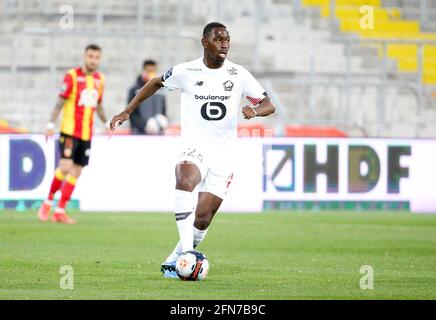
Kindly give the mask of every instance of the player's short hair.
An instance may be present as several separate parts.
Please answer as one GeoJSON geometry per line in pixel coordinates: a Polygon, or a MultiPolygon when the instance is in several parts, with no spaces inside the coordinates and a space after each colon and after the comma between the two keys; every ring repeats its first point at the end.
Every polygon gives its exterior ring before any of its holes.
{"type": "Polygon", "coordinates": [[[151,66],[157,66],[157,65],[156,61],[155,61],[151,59],[148,59],[144,61],[143,64],[143,68],[145,68],[145,67],[150,65],[151,66]]]}
{"type": "Polygon", "coordinates": [[[86,46],[85,51],[86,53],[88,50],[101,51],[102,51],[100,46],[99,46],[95,44],[90,44],[86,46]]]}
{"type": "Polygon", "coordinates": [[[219,27],[223,28],[227,28],[226,26],[221,23],[217,22],[211,22],[206,25],[203,30],[203,37],[204,37],[210,34],[213,28],[219,27]]]}

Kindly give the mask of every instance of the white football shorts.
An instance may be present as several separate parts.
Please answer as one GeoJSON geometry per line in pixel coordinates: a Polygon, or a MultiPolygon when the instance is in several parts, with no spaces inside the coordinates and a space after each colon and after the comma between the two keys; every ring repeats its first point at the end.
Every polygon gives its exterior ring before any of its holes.
{"type": "Polygon", "coordinates": [[[185,162],[193,164],[197,166],[200,172],[202,181],[199,184],[199,192],[209,192],[222,199],[224,199],[233,178],[233,173],[228,160],[225,156],[221,155],[219,157],[211,152],[205,152],[196,147],[190,146],[182,148],[182,151],[177,158],[176,164],[185,162]]]}

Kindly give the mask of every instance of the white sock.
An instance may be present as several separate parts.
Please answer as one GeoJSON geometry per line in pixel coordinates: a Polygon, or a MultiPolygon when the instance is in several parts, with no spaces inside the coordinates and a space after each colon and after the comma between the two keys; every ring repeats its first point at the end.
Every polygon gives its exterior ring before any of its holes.
{"type": "Polygon", "coordinates": [[[189,192],[176,189],[175,192],[175,210],[176,222],[179,234],[181,244],[181,248],[182,252],[188,251],[193,249],[193,226],[194,210],[192,192],[189,192]]]}
{"type": "MultiPolygon", "coordinates": [[[[194,225],[193,228],[193,248],[197,247],[204,239],[208,231],[208,229],[202,230],[197,229],[194,225]]],[[[176,245],[173,251],[168,257],[165,261],[166,262],[172,262],[176,260],[179,255],[183,252],[182,249],[182,243],[180,240],[176,245]]],[[[191,218],[191,214],[188,218],[189,219],[191,218]]]]}
{"type": "Polygon", "coordinates": [[[171,254],[169,255],[165,261],[166,262],[174,262],[177,258],[182,252],[182,248],[181,241],[179,240],[171,254]]]}
{"type": "Polygon", "coordinates": [[[200,230],[193,226],[193,234],[194,240],[193,244],[194,248],[196,247],[202,242],[206,235],[208,230],[208,228],[207,228],[204,230],[200,230]]]}
{"type": "MultiPolygon", "coordinates": [[[[182,244],[181,240],[179,240],[171,254],[169,255],[165,261],[166,262],[174,262],[183,251],[182,250],[182,244]]],[[[189,220],[189,223],[192,224],[194,224],[193,223],[195,216],[194,210],[193,213],[188,216],[187,220],[189,220]]],[[[195,230],[194,232],[194,238],[195,236],[195,230]]]]}

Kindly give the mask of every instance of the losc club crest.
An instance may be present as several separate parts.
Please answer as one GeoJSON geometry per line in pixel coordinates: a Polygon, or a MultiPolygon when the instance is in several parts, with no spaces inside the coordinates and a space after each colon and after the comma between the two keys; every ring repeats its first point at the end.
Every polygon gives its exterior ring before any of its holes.
{"type": "Polygon", "coordinates": [[[228,80],[223,83],[224,89],[226,91],[232,91],[234,85],[232,81],[228,80]]]}

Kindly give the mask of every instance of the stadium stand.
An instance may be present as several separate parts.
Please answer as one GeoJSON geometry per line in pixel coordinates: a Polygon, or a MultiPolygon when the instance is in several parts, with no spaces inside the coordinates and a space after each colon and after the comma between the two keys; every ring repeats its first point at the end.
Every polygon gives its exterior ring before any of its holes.
{"type": "MultiPolygon", "coordinates": [[[[403,19],[401,8],[383,8],[381,0],[358,0],[348,1],[342,0],[336,2],[334,15],[339,21],[339,29],[343,32],[349,32],[357,34],[364,38],[381,39],[427,40],[436,40],[436,33],[422,31],[420,22],[415,20],[403,19]],[[362,29],[360,23],[362,16],[361,7],[365,5],[371,5],[374,9],[374,18],[375,22],[373,28],[369,29],[362,29]]],[[[418,58],[418,44],[387,43],[387,56],[396,61],[398,71],[405,72],[417,72],[419,67],[418,58]]],[[[423,44],[423,70],[422,79],[425,84],[436,85],[436,45],[423,44]]],[[[327,0],[304,0],[303,3],[307,5],[319,6],[323,17],[330,17],[330,2],[327,0]]]]}
{"type": "MultiPolygon", "coordinates": [[[[1,117],[15,127],[24,127],[33,132],[42,132],[55,99],[64,72],[80,62],[83,49],[88,42],[98,42],[103,48],[102,70],[107,78],[105,106],[110,116],[125,106],[126,91],[145,56],[158,60],[163,71],[177,63],[197,57],[202,52],[199,41],[202,26],[210,20],[220,20],[229,27],[232,37],[231,60],[247,67],[259,78],[278,106],[278,113],[270,119],[259,119],[258,125],[273,129],[275,135],[286,135],[286,126],[333,127],[349,136],[424,137],[436,137],[436,88],[436,29],[431,18],[436,6],[433,1],[427,1],[429,5],[426,23],[421,22],[416,1],[335,0],[334,15],[330,15],[332,2],[325,0],[274,0],[256,1],[240,0],[237,7],[230,0],[212,1],[141,0],[123,1],[72,0],[67,3],[74,9],[74,29],[60,28],[61,10],[65,2],[54,0],[0,0],[0,83],[1,117]],[[376,29],[364,31],[358,28],[360,6],[369,4],[374,7],[376,29]]],[[[178,93],[169,92],[168,97],[168,114],[172,125],[178,125],[178,93]]],[[[104,126],[97,122],[100,131],[104,126]]]]}
{"type": "Polygon", "coordinates": [[[0,133],[26,133],[27,131],[26,129],[20,128],[16,128],[10,127],[8,121],[4,120],[0,120],[0,133]]]}

